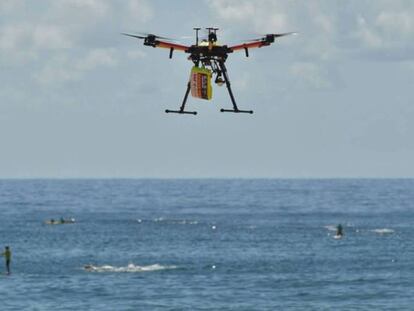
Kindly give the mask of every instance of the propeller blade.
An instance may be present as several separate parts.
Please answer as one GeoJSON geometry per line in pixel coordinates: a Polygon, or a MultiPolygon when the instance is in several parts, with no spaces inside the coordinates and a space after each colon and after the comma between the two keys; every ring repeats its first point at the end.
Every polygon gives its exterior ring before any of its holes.
{"type": "Polygon", "coordinates": [[[147,37],[150,36],[161,39],[166,40],[172,41],[176,41],[176,39],[172,38],[165,37],[156,35],[155,34],[147,33],[140,33],[138,34],[143,35],[147,37]]]}
{"type": "Polygon", "coordinates": [[[286,33],[270,34],[266,34],[262,36],[264,37],[254,39],[246,40],[248,42],[262,41],[263,40],[267,37],[265,36],[273,36],[274,38],[281,37],[289,35],[297,35],[297,32],[290,32],[286,33]]]}
{"type": "Polygon", "coordinates": [[[270,35],[271,35],[276,38],[279,37],[290,35],[297,35],[297,32],[290,32],[286,33],[272,34],[267,34],[270,35]]]}
{"type": "Polygon", "coordinates": [[[149,37],[151,37],[165,40],[172,41],[178,41],[175,39],[169,38],[148,33],[138,33],[138,35],[125,33],[120,33],[126,36],[128,36],[140,39],[145,39],[149,37]]]}
{"type": "Polygon", "coordinates": [[[126,33],[120,33],[123,35],[132,37],[140,39],[144,39],[147,37],[135,35],[126,33]]]}

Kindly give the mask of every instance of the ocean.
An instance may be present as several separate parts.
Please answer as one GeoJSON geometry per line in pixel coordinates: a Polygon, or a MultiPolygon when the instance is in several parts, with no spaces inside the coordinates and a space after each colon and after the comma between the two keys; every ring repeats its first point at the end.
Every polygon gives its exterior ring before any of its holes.
{"type": "Polygon", "coordinates": [[[414,310],[414,179],[408,179],[89,179],[34,179],[30,180],[0,180],[0,249],[9,244],[12,250],[11,275],[6,275],[2,257],[0,263],[0,310],[336,310],[414,310]],[[45,221],[75,218],[74,224],[48,225],[45,221]],[[343,239],[334,239],[335,227],[341,223],[344,231],[343,239]]]}

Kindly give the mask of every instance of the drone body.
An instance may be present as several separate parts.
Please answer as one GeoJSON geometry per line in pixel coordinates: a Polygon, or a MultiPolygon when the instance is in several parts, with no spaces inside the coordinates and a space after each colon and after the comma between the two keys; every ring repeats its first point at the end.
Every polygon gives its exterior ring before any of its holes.
{"type": "Polygon", "coordinates": [[[212,98],[212,93],[211,80],[213,75],[215,75],[214,83],[221,85],[226,84],[234,109],[221,109],[220,112],[248,113],[252,114],[253,110],[240,110],[237,105],[232,91],[226,67],[225,62],[229,54],[244,49],[246,57],[249,57],[249,49],[267,46],[275,42],[275,38],[295,33],[268,34],[260,38],[252,40],[246,43],[230,46],[217,44],[217,33],[218,28],[206,28],[208,31],[208,39],[199,42],[198,32],[202,28],[193,28],[196,32],[196,41],[194,45],[188,46],[175,43],[169,41],[170,39],[151,34],[145,36],[129,34],[124,33],[124,35],[144,40],[144,45],[153,47],[166,48],[170,50],[169,56],[171,59],[175,50],[184,52],[190,54],[188,58],[194,63],[188,83],[187,88],[181,107],[177,110],[166,110],[167,113],[192,114],[196,115],[198,112],[185,110],[186,101],[191,90],[191,96],[208,100],[212,98]]]}

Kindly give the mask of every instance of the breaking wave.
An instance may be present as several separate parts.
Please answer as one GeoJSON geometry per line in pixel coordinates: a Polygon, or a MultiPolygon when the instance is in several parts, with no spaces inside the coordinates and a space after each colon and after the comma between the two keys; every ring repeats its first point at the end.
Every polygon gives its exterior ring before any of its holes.
{"type": "Polygon", "coordinates": [[[392,229],[386,228],[381,228],[379,229],[374,229],[371,231],[379,234],[390,234],[396,232],[392,229]]]}
{"type": "Polygon", "coordinates": [[[135,265],[131,263],[126,266],[116,267],[117,266],[106,265],[98,266],[90,265],[86,265],[82,268],[88,272],[124,272],[128,273],[147,272],[164,270],[175,269],[178,267],[173,265],[168,266],[160,265],[161,264],[156,264],[144,266],[135,265]]]}
{"type": "Polygon", "coordinates": [[[200,223],[196,220],[182,219],[169,219],[161,217],[158,218],[152,219],[153,220],[137,219],[138,224],[139,223],[147,222],[164,223],[172,224],[187,225],[196,225],[200,223]]]}

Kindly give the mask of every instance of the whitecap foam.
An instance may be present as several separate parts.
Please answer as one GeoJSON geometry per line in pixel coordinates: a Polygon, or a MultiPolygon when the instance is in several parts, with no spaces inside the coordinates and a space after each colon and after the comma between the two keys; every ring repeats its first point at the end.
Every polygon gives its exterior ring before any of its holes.
{"type": "Polygon", "coordinates": [[[177,267],[172,265],[168,266],[160,265],[161,264],[156,264],[144,266],[135,265],[131,263],[126,266],[116,267],[117,266],[106,265],[98,266],[90,265],[86,265],[82,268],[88,272],[123,272],[130,273],[145,272],[165,270],[172,269],[176,269],[177,267]]]}
{"type": "Polygon", "coordinates": [[[337,226],[335,225],[336,226],[332,225],[327,225],[323,227],[330,231],[336,231],[337,230],[337,226]]]}
{"type": "Polygon", "coordinates": [[[396,232],[392,229],[386,228],[382,228],[378,229],[374,229],[370,231],[380,234],[390,234],[396,232]]]}
{"type": "MultiPolygon", "coordinates": [[[[171,224],[188,225],[197,225],[199,222],[197,220],[183,219],[170,219],[162,217],[157,218],[153,219],[153,222],[159,222],[171,224]]],[[[141,221],[138,222],[142,222],[142,219],[141,221]]]]}
{"type": "Polygon", "coordinates": [[[183,219],[185,220],[173,220],[172,223],[177,224],[188,225],[186,224],[190,225],[194,225],[198,224],[198,221],[194,220],[187,220],[183,219]]]}

